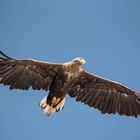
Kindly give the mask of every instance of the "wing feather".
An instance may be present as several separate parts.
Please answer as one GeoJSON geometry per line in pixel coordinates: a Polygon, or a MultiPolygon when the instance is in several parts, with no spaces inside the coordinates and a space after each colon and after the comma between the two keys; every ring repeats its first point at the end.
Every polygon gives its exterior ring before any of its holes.
{"type": "Polygon", "coordinates": [[[10,89],[20,89],[27,90],[31,87],[34,89],[41,90],[39,89],[48,90],[57,73],[63,70],[61,64],[53,64],[48,62],[44,62],[33,60],[16,60],[9,57],[2,52],[0,50],[0,84],[9,85],[10,87],[10,89]]]}
{"type": "Polygon", "coordinates": [[[104,94],[102,91],[102,96],[99,106],[99,110],[102,111],[104,107],[104,102],[106,98],[107,94],[106,91],[104,94]]]}
{"type": "Polygon", "coordinates": [[[133,91],[119,83],[105,79],[102,78],[92,74],[83,71],[75,81],[70,91],[69,90],[69,95],[72,97],[76,97],[76,101],[80,101],[90,106],[98,109],[104,114],[104,113],[113,114],[117,113],[120,115],[135,116],[136,118],[139,114],[140,116],[140,104],[139,102],[140,98],[140,94],[139,94],[134,91],[133,91]]]}

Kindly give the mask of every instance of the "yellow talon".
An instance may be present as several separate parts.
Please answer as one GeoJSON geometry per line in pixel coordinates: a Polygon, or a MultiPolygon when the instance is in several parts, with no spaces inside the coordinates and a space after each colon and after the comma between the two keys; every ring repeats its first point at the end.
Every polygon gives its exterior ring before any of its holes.
{"type": "Polygon", "coordinates": [[[56,104],[58,104],[60,102],[60,98],[57,98],[56,104]]]}
{"type": "Polygon", "coordinates": [[[52,104],[55,104],[56,100],[57,100],[56,97],[53,97],[53,99],[51,101],[52,104]]]}
{"type": "Polygon", "coordinates": [[[60,98],[53,97],[52,102],[51,100],[52,105],[55,105],[59,103],[60,102],[60,98]]]}

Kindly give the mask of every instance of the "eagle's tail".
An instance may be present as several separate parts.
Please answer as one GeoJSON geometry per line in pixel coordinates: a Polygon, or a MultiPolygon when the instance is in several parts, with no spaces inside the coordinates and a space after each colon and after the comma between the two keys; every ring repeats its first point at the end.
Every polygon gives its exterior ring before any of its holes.
{"type": "Polygon", "coordinates": [[[55,112],[61,111],[64,107],[65,102],[65,98],[56,106],[54,107],[47,104],[47,97],[49,96],[45,96],[41,101],[40,103],[40,107],[44,110],[44,114],[45,113],[49,116],[53,115],[55,112]]]}

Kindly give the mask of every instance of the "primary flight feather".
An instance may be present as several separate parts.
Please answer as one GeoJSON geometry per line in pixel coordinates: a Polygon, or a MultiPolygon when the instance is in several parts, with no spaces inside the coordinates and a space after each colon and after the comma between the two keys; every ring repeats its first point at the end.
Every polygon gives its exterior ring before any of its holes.
{"type": "Polygon", "coordinates": [[[81,57],[76,58],[71,61],[61,64],[54,64],[54,63],[38,61],[30,59],[23,59],[19,60],[11,58],[6,55],[0,50],[0,84],[9,85],[11,89],[17,89],[28,90],[30,87],[35,90],[44,90],[49,91],[48,95],[44,97],[40,103],[41,108],[50,116],[56,112],[62,110],[64,107],[66,93],[71,97],[77,98],[76,100],[95,108],[99,109],[103,114],[105,113],[114,114],[118,113],[119,115],[134,116],[136,117],[140,115],[140,95],[134,91],[126,87],[119,83],[105,79],[87,72],[83,70],[80,66],[87,62],[81,57]]]}

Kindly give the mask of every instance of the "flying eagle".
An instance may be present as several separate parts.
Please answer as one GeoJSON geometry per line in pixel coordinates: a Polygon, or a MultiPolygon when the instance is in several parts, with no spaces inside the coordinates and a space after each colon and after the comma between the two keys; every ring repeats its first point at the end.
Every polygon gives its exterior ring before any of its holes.
{"type": "Polygon", "coordinates": [[[126,87],[119,83],[105,79],[87,72],[83,70],[80,66],[87,62],[81,57],[76,58],[71,61],[61,64],[57,64],[48,62],[44,62],[30,59],[15,59],[11,58],[6,55],[0,50],[0,84],[9,85],[11,89],[17,89],[28,90],[31,86],[33,90],[42,90],[49,91],[48,95],[44,97],[40,103],[40,106],[44,111],[49,116],[63,109],[65,101],[65,97],[67,94],[71,97],[77,98],[76,100],[88,105],[88,106],[93,107],[99,109],[103,113],[114,114],[118,113],[119,115],[134,116],[136,117],[140,115],[140,94],[126,87]]]}

